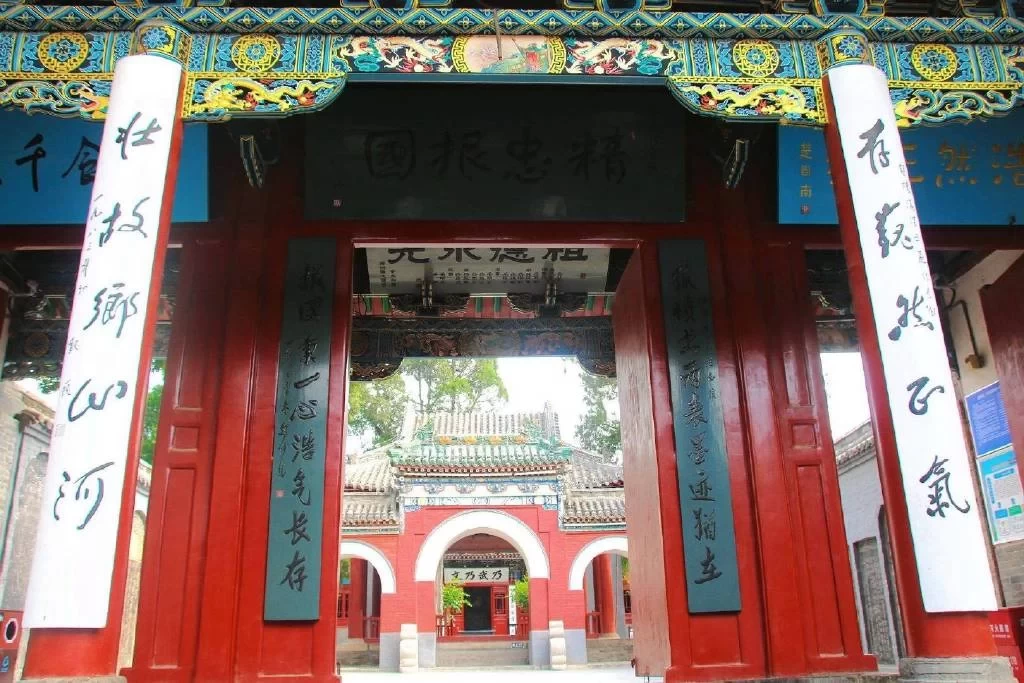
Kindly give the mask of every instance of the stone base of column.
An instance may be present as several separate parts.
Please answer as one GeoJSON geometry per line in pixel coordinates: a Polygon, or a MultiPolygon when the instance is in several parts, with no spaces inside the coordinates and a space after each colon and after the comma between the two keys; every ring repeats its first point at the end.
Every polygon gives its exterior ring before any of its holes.
{"type": "Polygon", "coordinates": [[[730,683],[896,683],[901,680],[896,673],[889,674],[875,672],[862,674],[844,674],[817,676],[759,679],[745,679],[727,682],[730,683]]]}
{"type": "Polygon", "coordinates": [[[126,677],[118,676],[97,676],[93,677],[87,676],[81,677],[42,678],[26,678],[20,679],[28,683],[127,683],[126,677]]]}
{"type": "Polygon", "coordinates": [[[900,671],[899,682],[904,683],[928,683],[944,681],[962,683],[980,683],[984,682],[1011,683],[1016,682],[1008,657],[977,657],[975,658],[907,658],[900,661],[900,671]]]}

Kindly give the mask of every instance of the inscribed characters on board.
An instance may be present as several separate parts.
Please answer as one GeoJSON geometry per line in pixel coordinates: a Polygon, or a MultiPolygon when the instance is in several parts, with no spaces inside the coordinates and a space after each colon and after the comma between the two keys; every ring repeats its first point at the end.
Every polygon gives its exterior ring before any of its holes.
{"type": "Polygon", "coordinates": [[[293,620],[313,620],[319,618],[325,467],[336,240],[329,239],[295,239],[289,241],[281,331],[270,503],[264,618],[270,621],[293,620]]]}
{"type": "MultiPolygon", "coordinates": [[[[79,119],[64,119],[41,114],[32,116],[16,111],[0,111],[0,205],[5,209],[0,215],[0,225],[76,224],[80,222],[88,207],[97,171],[100,138],[103,132],[103,124],[79,119]]],[[[198,222],[208,220],[207,201],[208,194],[207,127],[203,124],[186,124],[184,130],[172,219],[177,222],[198,222]]],[[[143,128],[136,122],[133,128],[143,128]]]]}
{"type": "Polygon", "coordinates": [[[741,606],[730,483],[709,282],[704,242],[699,240],[663,240],[658,243],[661,281],[683,532],[688,605],[691,613],[738,611],[741,606]]]}
{"type": "Polygon", "coordinates": [[[306,214],[310,219],[523,220],[677,222],[684,219],[684,120],[670,94],[662,90],[635,89],[626,100],[616,88],[559,89],[543,86],[492,87],[485,84],[471,88],[409,85],[394,91],[366,85],[345,95],[348,104],[307,120],[306,214]]]}
{"type": "Polygon", "coordinates": [[[470,567],[466,568],[444,568],[443,577],[445,583],[454,581],[464,584],[499,583],[508,583],[510,576],[508,567],[470,567]]]}
{"type": "MultiPolygon", "coordinates": [[[[901,131],[908,176],[916,198],[921,223],[928,225],[1005,225],[1022,221],[1021,207],[1024,202],[1024,112],[1013,112],[1005,117],[963,125],[950,125],[936,128],[922,127],[901,131]]],[[[779,222],[799,224],[836,224],[838,220],[823,132],[817,129],[782,125],[778,130],[779,204],[779,222]]]]}
{"type": "MultiPolygon", "coordinates": [[[[153,56],[131,56],[118,61],[116,81],[125,87],[114,87],[98,156],[93,148],[84,149],[70,172],[90,175],[93,196],[87,206],[86,229],[75,289],[59,390],[25,619],[28,627],[98,628],[106,626],[127,459],[151,285],[159,241],[162,207],[171,197],[168,169],[181,140],[172,138],[177,118],[177,95],[183,70],[174,62],[153,56]]],[[[42,182],[44,177],[34,165],[48,160],[40,134],[25,149],[21,171],[39,175],[30,182],[42,182]]]]}
{"type": "Polygon", "coordinates": [[[367,252],[371,292],[375,294],[419,293],[423,282],[432,283],[434,296],[452,293],[525,293],[544,294],[548,283],[554,283],[560,292],[588,293],[604,291],[609,261],[609,250],[577,248],[521,248],[462,245],[442,247],[368,248],[367,252]]]}
{"type": "Polygon", "coordinates": [[[983,532],[972,481],[969,460],[912,187],[912,169],[905,160],[884,74],[872,65],[850,65],[832,70],[828,76],[854,209],[891,410],[925,610],[935,612],[994,610],[996,605],[983,532]]]}

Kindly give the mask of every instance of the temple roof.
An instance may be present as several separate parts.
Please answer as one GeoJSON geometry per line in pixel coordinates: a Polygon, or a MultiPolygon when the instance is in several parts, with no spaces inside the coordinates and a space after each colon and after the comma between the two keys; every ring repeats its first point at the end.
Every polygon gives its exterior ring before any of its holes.
{"type": "Polygon", "coordinates": [[[345,468],[344,526],[348,529],[371,527],[379,529],[399,527],[400,521],[400,491],[413,482],[443,478],[442,487],[461,478],[480,481],[481,477],[528,479],[534,477],[558,481],[556,490],[561,491],[563,522],[576,526],[592,524],[624,524],[623,466],[611,462],[599,455],[561,441],[558,416],[548,403],[542,412],[505,414],[483,413],[436,413],[407,415],[398,441],[347,458],[345,468]]]}
{"type": "Polygon", "coordinates": [[[343,527],[354,528],[397,529],[400,521],[397,500],[394,495],[374,495],[350,494],[344,497],[343,514],[343,527]]]}
{"type": "Polygon", "coordinates": [[[345,489],[351,491],[384,492],[391,490],[393,482],[392,465],[386,453],[375,451],[365,457],[350,460],[345,466],[345,489]]]}
{"type": "Polygon", "coordinates": [[[501,414],[491,412],[483,413],[423,413],[415,415],[413,419],[413,432],[419,433],[426,429],[438,437],[493,436],[516,436],[528,434],[530,430],[538,430],[546,436],[560,437],[558,417],[547,403],[544,412],[501,414]]]}
{"type": "Polygon", "coordinates": [[[623,487],[623,466],[610,463],[596,455],[581,449],[573,449],[569,482],[570,488],[575,489],[617,488],[623,487]]]}
{"type": "Polygon", "coordinates": [[[875,453],[872,423],[868,420],[834,441],[838,469],[841,473],[859,464],[865,460],[874,457],[875,453]]]}
{"type": "Polygon", "coordinates": [[[621,491],[589,495],[572,495],[567,498],[563,516],[563,522],[570,525],[587,524],[594,524],[625,523],[625,501],[621,491]]]}

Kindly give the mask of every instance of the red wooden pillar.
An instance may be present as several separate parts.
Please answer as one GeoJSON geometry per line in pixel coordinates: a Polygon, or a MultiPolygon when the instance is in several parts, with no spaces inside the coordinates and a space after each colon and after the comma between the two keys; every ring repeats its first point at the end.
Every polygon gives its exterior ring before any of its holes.
{"type": "Polygon", "coordinates": [[[857,325],[885,510],[896,577],[896,588],[899,601],[908,656],[912,658],[947,658],[995,656],[996,652],[986,613],[928,613],[924,609],[900,466],[892,415],[889,403],[874,315],[849,182],[839,133],[835,125],[836,116],[826,75],[825,82],[825,99],[831,124],[826,127],[826,139],[854,308],[857,312],[857,325]]]}
{"type": "MultiPolygon", "coordinates": [[[[613,317],[625,463],[637,675],[664,675],[666,682],[804,676],[873,670],[876,663],[861,651],[833,448],[830,441],[801,246],[767,252],[762,217],[769,214],[761,178],[774,172],[775,158],[763,147],[755,149],[740,187],[727,191],[717,176],[707,173],[708,154],[698,145],[689,156],[696,200],[684,226],[674,229],[671,237],[702,240],[706,254],[732,500],[742,608],[739,612],[699,614],[688,612],[683,535],[691,532],[691,521],[681,518],[678,470],[657,241],[642,242],[619,282],[613,317]]],[[[692,140],[711,139],[714,130],[695,120],[692,140]]]]}
{"type": "Polygon", "coordinates": [[[350,640],[363,638],[363,622],[365,610],[366,592],[367,561],[357,558],[350,558],[350,579],[349,620],[348,635],[350,640]]]}
{"type": "Polygon", "coordinates": [[[610,636],[616,634],[616,603],[614,593],[614,585],[611,561],[612,556],[606,552],[595,558],[592,563],[596,598],[597,602],[596,608],[600,613],[600,636],[610,636]]]}

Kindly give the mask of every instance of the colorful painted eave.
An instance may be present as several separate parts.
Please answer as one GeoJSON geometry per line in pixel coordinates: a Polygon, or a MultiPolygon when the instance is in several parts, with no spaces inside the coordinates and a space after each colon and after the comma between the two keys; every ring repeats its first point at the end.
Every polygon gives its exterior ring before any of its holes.
{"type": "Polygon", "coordinates": [[[744,38],[813,41],[843,29],[859,32],[873,42],[985,44],[1017,44],[1024,40],[1024,21],[1011,17],[969,18],[866,16],[843,14],[741,14],[637,11],[614,13],[597,11],[437,9],[392,10],[375,8],[228,7],[124,6],[59,6],[0,3],[0,31],[132,32],[146,22],[164,21],[193,33],[266,33],[280,35],[306,34],[384,36],[456,36],[493,35],[498,24],[502,34],[595,38],[622,37],[739,39],[744,38]]]}
{"type": "Polygon", "coordinates": [[[419,8],[410,10],[213,7],[40,6],[0,4],[0,107],[103,120],[116,61],[134,50],[163,53],[182,62],[187,72],[183,117],[189,121],[223,121],[237,117],[280,117],[323,110],[337,99],[349,80],[388,82],[417,81],[543,82],[666,86],[683,106],[697,114],[741,121],[760,120],[816,126],[827,122],[821,84],[825,68],[834,63],[871,60],[887,73],[900,126],[929,125],[1002,115],[1024,101],[1024,23],[1015,18],[903,18],[886,16],[716,13],[480,10],[419,8]],[[495,40],[501,40],[503,59],[496,59],[495,40]]]}

